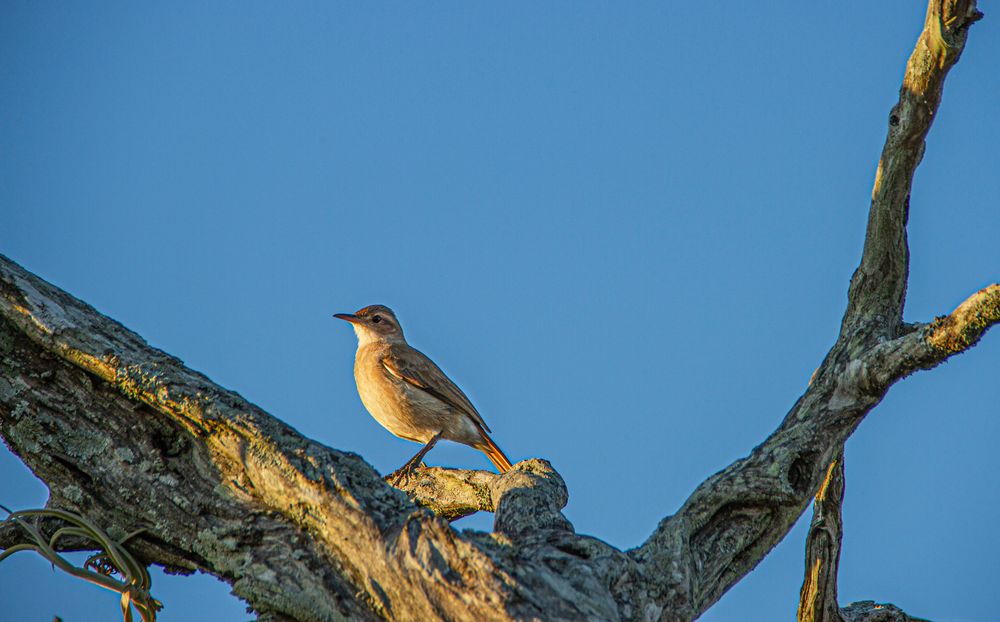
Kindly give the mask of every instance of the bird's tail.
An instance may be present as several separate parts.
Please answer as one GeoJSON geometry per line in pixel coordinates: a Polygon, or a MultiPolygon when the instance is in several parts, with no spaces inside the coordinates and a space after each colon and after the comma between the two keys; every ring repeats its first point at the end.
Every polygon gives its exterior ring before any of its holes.
{"type": "Polygon", "coordinates": [[[512,463],[503,452],[486,433],[482,433],[483,443],[476,448],[485,454],[498,470],[501,474],[506,472],[512,468],[512,463]]]}

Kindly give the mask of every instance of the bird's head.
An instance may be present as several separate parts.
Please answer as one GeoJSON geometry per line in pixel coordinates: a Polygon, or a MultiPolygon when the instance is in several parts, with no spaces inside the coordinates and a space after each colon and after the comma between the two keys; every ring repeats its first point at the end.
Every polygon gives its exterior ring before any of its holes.
{"type": "Polygon", "coordinates": [[[334,317],[351,322],[359,340],[359,346],[376,341],[395,342],[405,342],[400,324],[393,311],[384,305],[370,305],[359,310],[353,314],[341,313],[334,314],[334,317]]]}

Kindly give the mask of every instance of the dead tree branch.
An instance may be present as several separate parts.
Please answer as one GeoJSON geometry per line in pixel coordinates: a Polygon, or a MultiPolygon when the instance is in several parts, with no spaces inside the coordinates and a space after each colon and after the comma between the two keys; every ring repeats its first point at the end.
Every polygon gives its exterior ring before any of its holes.
{"type": "Polygon", "coordinates": [[[843,622],[837,600],[837,575],[843,531],[841,511],[844,493],[844,471],[843,450],[828,468],[826,477],[815,497],[814,512],[806,543],[806,572],[801,591],[797,618],[798,622],[843,622]]]}

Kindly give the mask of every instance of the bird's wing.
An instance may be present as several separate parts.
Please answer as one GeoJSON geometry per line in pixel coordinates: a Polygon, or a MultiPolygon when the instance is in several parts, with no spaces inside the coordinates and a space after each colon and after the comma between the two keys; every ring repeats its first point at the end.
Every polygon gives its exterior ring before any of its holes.
{"type": "Polygon", "coordinates": [[[434,362],[417,350],[408,346],[392,345],[382,360],[382,365],[390,375],[428,393],[442,402],[464,413],[487,432],[491,431],[469,399],[458,386],[454,384],[434,362]]]}

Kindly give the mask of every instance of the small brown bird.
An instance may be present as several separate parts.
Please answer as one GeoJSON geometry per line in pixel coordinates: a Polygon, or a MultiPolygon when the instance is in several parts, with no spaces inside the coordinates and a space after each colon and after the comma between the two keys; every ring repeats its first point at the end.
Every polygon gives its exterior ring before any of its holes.
{"type": "Polygon", "coordinates": [[[368,411],[382,426],[398,437],[425,444],[418,453],[391,477],[405,473],[418,465],[428,451],[442,438],[465,444],[484,452],[501,474],[511,469],[511,462],[489,436],[490,429],[467,397],[431,359],[407,344],[398,320],[388,306],[370,305],[353,314],[337,313],[334,317],[351,322],[358,338],[354,374],[360,398],[368,411]]]}

